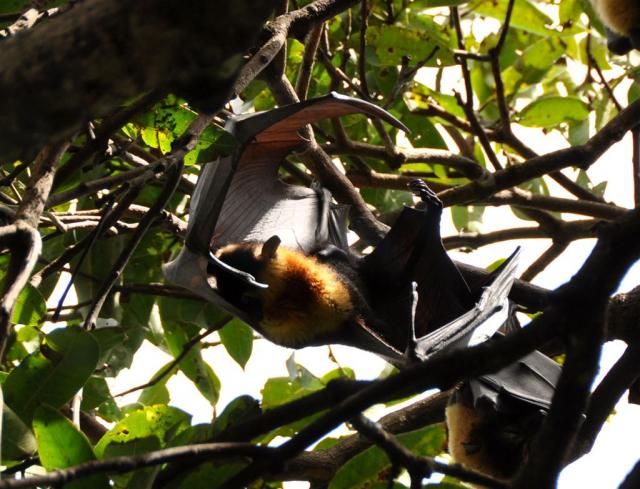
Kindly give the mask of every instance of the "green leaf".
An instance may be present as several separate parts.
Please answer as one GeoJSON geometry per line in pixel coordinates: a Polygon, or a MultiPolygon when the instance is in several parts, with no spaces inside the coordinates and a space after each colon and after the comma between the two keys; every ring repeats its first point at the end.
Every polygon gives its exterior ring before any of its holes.
{"type": "Polygon", "coordinates": [[[30,423],[35,409],[40,404],[45,403],[58,408],[68,401],[77,393],[94,371],[97,365],[99,354],[98,344],[90,334],[77,327],[69,327],[54,330],[47,336],[40,350],[30,355],[13,370],[4,383],[5,401],[22,419],[25,423],[30,423]]]}
{"type": "Polygon", "coordinates": [[[453,57],[447,42],[438,30],[439,26],[428,19],[421,19],[425,21],[421,29],[412,29],[395,25],[370,26],[367,32],[367,41],[369,45],[374,47],[379,62],[383,65],[397,66],[402,63],[404,57],[409,57],[414,63],[424,60],[433,53],[432,57],[425,66],[437,66],[438,59],[443,64],[453,64],[453,57]]]}
{"type": "Polygon", "coordinates": [[[480,232],[482,227],[483,217],[485,210],[485,206],[453,206],[451,212],[454,225],[459,232],[480,232]]]}
{"type": "MultiPolygon", "coordinates": [[[[262,408],[266,410],[299,398],[314,392],[326,386],[325,379],[329,380],[343,376],[343,371],[338,369],[326,375],[320,380],[305,368],[300,365],[296,364],[292,355],[288,361],[287,366],[290,373],[289,377],[272,378],[267,380],[262,390],[262,408]]],[[[279,428],[260,438],[261,443],[267,443],[277,436],[292,436],[320,416],[323,412],[320,412],[296,422],[279,428]]],[[[353,372],[347,369],[344,373],[349,377],[353,372]]]]}
{"type": "MultiPolygon", "coordinates": [[[[544,195],[546,196],[550,195],[549,189],[543,177],[529,180],[517,186],[524,190],[530,191],[534,194],[544,195]]],[[[509,206],[513,214],[520,219],[527,221],[535,220],[522,209],[515,206],[509,206]]],[[[552,215],[559,219],[561,218],[561,214],[556,212],[551,212],[552,215]]]]}
{"type": "Polygon", "coordinates": [[[4,403],[2,413],[2,461],[4,462],[23,459],[34,454],[37,448],[36,440],[30,429],[26,425],[13,411],[10,407],[4,403]]]}
{"type": "MultiPolygon", "coordinates": [[[[126,241],[127,237],[123,236],[118,236],[103,240],[98,240],[91,247],[87,255],[80,268],[81,273],[74,278],[74,286],[79,302],[90,301],[97,295],[100,284],[92,277],[105,277],[110,271],[114,263],[121,252],[126,241]]],[[[118,313],[116,294],[111,294],[101,309],[100,318],[118,318],[117,311],[118,313]]],[[[79,208],[92,208],[92,202],[87,198],[80,200],[79,208]]],[[[75,271],[77,267],[76,259],[72,263],[72,267],[75,271]]],[[[70,236],[68,232],[65,236],[68,240],[70,236]]]]}
{"type": "Polygon", "coordinates": [[[411,131],[410,137],[412,144],[416,147],[424,147],[442,149],[448,149],[444,140],[432,122],[426,117],[418,115],[409,114],[402,117],[403,122],[411,131]]]}
{"type": "Polygon", "coordinates": [[[562,0],[559,5],[559,19],[562,24],[572,21],[581,14],[581,9],[578,0],[562,0]]]}
{"type": "MultiPolygon", "coordinates": [[[[544,36],[557,35],[556,31],[545,27],[552,24],[552,19],[545,15],[541,10],[536,7],[535,3],[529,0],[515,0],[515,2],[510,23],[510,28],[518,28],[533,33],[539,34],[544,36]]],[[[482,0],[474,0],[469,3],[469,8],[475,12],[486,16],[494,18],[502,22],[505,18],[509,0],[494,0],[490,1],[482,0]]]]}
{"type": "Polygon", "coordinates": [[[160,149],[163,155],[167,153],[171,150],[171,144],[174,139],[173,135],[167,130],[161,130],[154,127],[144,127],[141,131],[141,137],[145,144],[152,148],[160,149]]]}
{"type": "Polygon", "coordinates": [[[115,348],[121,346],[126,337],[125,330],[121,327],[102,327],[89,332],[91,334],[99,345],[100,351],[99,363],[106,363],[111,352],[115,348]]]}
{"type": "Polygon", "coordinates": [[[584,144],[588,141],[589,137],[589,122],[588,117],[582,121],[577,122],[573,122],[569,124],[569,141],[572,146],[576,146],[584,144]]]}
{"type": "Polygon", "coordinates": [[[176,435],[174,439],[171,439],[170,446],[179,446],[193,444],[203,443],[211,441],[214,432],[213,427],[210,423],[201,423],[201,424],[190,426],[185,429],[176,435]]]}
{"type": "Polygon", "coordinates": [[[41,323],[46,315],[46,303],[39,291],[30,284],[26,284],[18,297],[12,318],[12,322],[30,326],[36,326],[41,323]]]}
{"type": "Polygon", "coordinates": [[[401,209],[405,205],[410,205],[412,202],[412,198],[411,193],[407,191],[383,189],[364,188],[360,190],[360,192],[366,202],[374,206],[382,213],[387,213],[401,209]]]}
{"type": "Polygon", "coordinates": [[[22,326],[16,328],[16,337],[19,342],[29,342],[34,340],[39,337],[41,331],[37,328],[32,326],[22,326]]]}
{"type": "MultiPolygon", "coordinates": [[[[364,489],[381,480],[392,465],[384,451],[375,445],[352,458],[339,469],[329,485],[329,489],[364,489]]],[[[445,439],[445,433],[442,425],[434,425],[397,436],[398,440],[416,455],[433,457],[441,453],[444,447],[445,439]]]]}
{"type": "Polygon", "coordinates": [[[521,125],[532,127],[555,128],[561,123],[574,121],[580,122],[588,118],[589,114],[589,109],[586,103],[576,97],[569,97],[551,96],[538,99],[525,107],[520,113],[519,122],[521,125]]]}
{"type": "MultiPolygon", "coordinates": [[[[34,413],[33,426],[38,445],[38,453],[41,464],[48,470],[67,468],[88,461],[95,460],[95,456],[88,440],[70,421],[50,406],[43,405],[37,408],[34,413]]],[[[79,489],[88,487],[95,488],[110,488],[109,482],[104,474],[98,474],[63,485],[67,489],[79,489]]]]}
{"type": "Polygon", "coordinates": [[[223,319],[228,314],[215,306],[199,300],[178,299],[169,297],[161,297],[158,302],[161,319],[164,324],[171,323],[189,323],[197,326],[203,329],[208,329],[223,319]]]}
{"type": "Polygon", "coordinates": [[[106,381],[103,377],[92,375],[83,387],[81,409],[85,411],[90,411],[95,409],[103,403],[113,399],[106,381]]]}
{"type": "Polygon", "coordinates": [[[253,330],[239,319],[233,319],[218,332],[222,343],[229,354],[243,369],[251,356],[253,344],[253,330]]]}
{"type": "Polygon", "coordinates": [[[577,184],[597,194],[598,196],[603,197],[605,191],[607,186],[608,181],[603,181],[595,185],[594,185],[589,176],[587,172],[581,169],[578,173],[578,176],[576,180],[577,184]]]}
{"type": "Polygon", "coordinates": [[[185,156],[185,165],[189,166],[196,164],[200,164],[212,161],[219,157],[223,157],[231,154],[238,147],[238,142],[233,135],[223,129],[216,126],[210,125],[203,132],[198,141],[195,148],[185,156]]]}
{"type": "MultiPolygon", "coordinates": [[[[132,456],[158,450],[162,448],[162,444],[158,438],[154,436],[148,436],[125,442],[109,445],[103,454],[103,458],[107,458],[123,456],[132,456]]],[[[123,474],[115,474],[111,476],[117,488],[121,488],[125,487],[133,489],[144,488],[150,488],[153,480],[160,469],[159,465],[123,474]]]]}
{"type": "MultiPolygon", "coordinates": [[[[130,413],[105,434],[96,445],[95,450],[97,457],[103,458],[106,449],[117,449],[121,445],[149,438],[157,438],[161,446],[165,446],[179,431],[189,426],[190,415],[177,408],[164,405],[148,406],[130,413]]],[[[128,454],[134,454],[131,450],[128,454]]]]}
{"type": "Polygon", "coordinates": [[[213,426],[213,435],[219,434],[231,426],[252,418],[262,413],[259,401],[247,395],[243,395],[231,401],[225,408],[221,414],[217,417],[213,426]]]}
{"type": "Polygon", "coordinates": [[[338,368],[331,371],[323,375],[321,379],[320,379],[323,384],[328,384],[331,380],[338,379],[338,378],[355,380],[356,376],[354,371],[350,368],[346,368],[338,368]]]}
{"type": "Polygon", "coordinates": [[[154,384],[145,388],[141,393],[138,399],[138,403],[148,406],[156,404],[168,404],[170,399],[170,395],[166,385],[168,381],[175,373],[178,369],[177,365],[172,368],[171,371],[165,373],[165,371],[169,366],[173,362],[169,362],[161,367],[151,378],[150,380],[154,380],[158,378],[160,374],[165,374],[162,378],[154,384]]]}
{"type": "Polygon", "coordinates": [[[549,71],[560,58],[566,54],[566,44],[563,39],[549,37],[545,37],[524,47],[522,54],[503,70],[502,77],[507,95],[522,90],[522,86],[537,84],[542,80],[549,75],[549,71]]]}
{"type": "Polygon", "coordinates": [[[628,91],[627,98],[628,104],[630,104],[640,98],[640,84],[638,81],[634,81],[630,86],[628,91]]]}
{"type": "Polygon", "coordinates": [[[455,96],[441,93],[422,84],[418,83],[414,88],[413,92],[409,96],[409,100],[419,108],[428,108],[431,99],[435,100],[445,111],[451,114],[464,119],[466,116],[462,107],[458,103],[455,96]]]}
{"type": "MultiPolygon", "coordinates": [[[[213,370],[203,359],[201,353],[201,346],[198,344],[193,346],[179,363],[179,367],[182,371],[194,384],[200,392],[212,405],[216,404],[219,397],[221,384],[217,376],[213,370]]],[[[168,324],[164,324],[165,340],[167,346],[171,354],[176,358],[183,352],[185,346],[190,338],[194,336],[197,329],[192,326],[172,323],[168,324]],[[188,335],[186,329],[190,334],[188,335]]]]}

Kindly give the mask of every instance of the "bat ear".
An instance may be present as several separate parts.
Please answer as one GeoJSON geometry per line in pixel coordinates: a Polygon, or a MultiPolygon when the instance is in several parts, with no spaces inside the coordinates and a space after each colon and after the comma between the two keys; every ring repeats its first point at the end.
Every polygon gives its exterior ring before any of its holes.
{"type": "Polygon", "coordinates": [[[274,235],[265,242],[262,247],[260,258],[266,261],[271,260],[276,256],[279,247],[281,243],[280,238],[276,235],[274,235]]]}

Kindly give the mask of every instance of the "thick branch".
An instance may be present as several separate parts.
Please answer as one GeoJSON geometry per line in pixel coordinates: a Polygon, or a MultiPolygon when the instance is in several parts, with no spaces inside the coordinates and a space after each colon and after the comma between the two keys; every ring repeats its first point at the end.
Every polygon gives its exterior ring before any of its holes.
{"type": "Polygon", "coordinates": [[[189,459],[208,459],[212,460],[231,457],[265,457],[270,458],[274,449],[246,443],[213,443],[175,447],[149,452],[142,455],[114,457],[108,459],[91,461],[65,469],[58,470],[42,475],[19,479],[13,479],[0,481],[0,489],[12,489],[45,486],[57,486],[95,474],[110,472],[123,473],[146,467],[160,465],[164,463],[189,459]]]}
{"type": "Polygon", "coordinates": [[[514,482],[514,488],[524,488],[553,487],[561,469],[567,461],[590,391],[590,385],[596,372],[601,347],[604,340],[604,321],[608,298],[615,290],[627,270],[640,256],[640,210],[634,210],[618,221],[602,227],[601,236],[589,258],[572,280],[558,290],[551,307],[558,312],[556,327],[567,333],[567,356],[549,414],[533,445],[529,460],[514,482]]]}
{"type": "Polygon", "coordinates": [[[267,67],[285,45],[288,36],[293,36],[303,40],[311,29],[354,5],[358,0],[318,0],[302,8],[281,15],[268,24],[262,33],[262,38],[267,37],[268,39],[246,65],[241,70],[234,85],[233,90],[235,94],[241,93],[248,85],[253,80],[267,67]]]}
{"type": "Polygon", "coordinates": [[[68,11],[17,36],[4,40],[0,56],[0,91],[3,95],[0,107],[0,124],[3,128],[3,136],[0,140],[0,159],[29,158],[34,148],[42,147],[45,142],[69,137],[90,119],[108,114],[127,101],[144,92],[175,90],[206,109],[212,110],[224,103],[230,94],[223,87],[229,87],[242,62],[242,55],[251,46],[275,3],[273,0],[255,3],[247,1],[224,2],[164,0],[161,4],[154,0],[96,0],[91,2],[78,2],[68,11]]]}
{"type": "Polygon", "coordinates": [[[384,147],[362,142],[346,140],[336,144],[323,145],[323,149],[330,155],[352,155],[375,158],[386,161],[392,169],[408,163],[427,163],[438,164],[459,170],[464,175],[474,179],[483,175],[487,172],[476,162],[463,156],[456,155],[448,151],[436,149],[418,148],[397,148],[391,153],[384,147]]]}
{"type": "Polygon", "coordinates": [[[563,240],[570,240],[591,238],[596,236],[596,222],[590,220],[576,221],[563,222],[560,226],[557,232],[541,227],[524,227],[505,229],[483,234],[468,234],[443,238],[443,242],[448,249],[464,247],[476,248],[501,241],[521,239],[550,238],[560,238],[563,240]]]}
{"type": "Polygon", "coordinates": [[[629,210],[612,204],[548,196],[534,193],[515,187],[511,189],[498,192],[480,203],[488,205],[515,205],[519,207],[544,210],[555,212],[579,214],[609,220],[613,220],[621,217],[629,210]]]}
{"type": "Polygon", "coordinates": [[[146,215],[142,218],[130,240],[122,251],[116,262],[101,286],[94,301],[90,307],[85,320],[85,328],[89,327],[93,328],[100,312],[102,306],[108,295],[123,271],[126,265],[148,230],[161,211],[162,211],[177,188],[183,168],[183,162],[181,158],[178,162],[173,164],[167,171],[167,179],[163,191],[151,207],[146,215]]]}
{"type": "MultiPolygon", "coordinates": [[[[305,452],[291,461],[283,473],[273,475],[275,480],[308,480],[315,484],[328,483],[333,477],[338,469],[354,456],[372,445],[371,441],[357,433],[341,440],[334,445],[324,450],[305,452]]],[[[378,422],[385,430],[391,433],[401,433],[421,428],[444,420],[444,411],[450,392],[436,394],[383,417],[378,422]]]]}
{"type": "Polygon", "coordinates": [[[640,101],[636,101],[621,112],[597,133],[586,144],[552,152],[545,155],[532,158],[524,163],[512,166],[495,172],[490,179],[479,180],[444,192],[439,196],[448,205],[467,203],[486,198],[499,191],[504,190],[549,173],[570,166],[589,167],[616,142],[620,140],[626,132],[637,126],[640,119],[640,101]]]}
{"type": "Polygon", "coordinates": [[[33,174],[29,181],[25,194],[16,212],[14,224],[0,228],[0,246],[7,246],[11,252],[11,257],[8,271],[4,279],[3,288],[3,296],[0,302],[0,360],[3,357],[11,327],[11,316],[19,295],[26,284],[39,256],[41,249],[41,240],[37,227],[52,185],[56,166],[62,157],[68,146],[68,141],[57,144],[51,144],[44,147],[37,156],[33,174]]]}

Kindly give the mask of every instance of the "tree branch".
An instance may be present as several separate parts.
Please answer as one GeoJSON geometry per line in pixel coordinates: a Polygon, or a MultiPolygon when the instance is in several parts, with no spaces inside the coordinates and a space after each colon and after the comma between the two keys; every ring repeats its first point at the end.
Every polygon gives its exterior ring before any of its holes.
{"type": "Polygon", "coordinates": [[[155,0],[142,0],[132,3],[126,0],[97,0],[90,2],[78,2],[63,15],[56,16],[17,36],[4,40],[0,58],[0,91],[3,95],[3,103],[0,109],[0,123],[3,128],[3,137],[0,141],[0,159],[30,159],[34,147],[41,147],[48,141],[69,138],[89,119],[103,116],[140,94],[157,90],[162,93],[172,90],[184,95],[197,105],[212,110],[224,103],[230,95],[228,90],[242,62],[242,54],[251,47],[274,4],[273,0],[258,3],[245,1],[214,3],[202,0],[179,1],[166,0],[160,8],[155,0]],[[126,51],[126,63],[121,55],[126,51]],[[52,84],[52,80],[66,81],[52,84]]]}
{"type": "Polygon", "coordinates": [[[11,327],[11,316],[20,293],[28,281],[41,250],[41,240],[37,227],[52,185],[56,167],[70,143],[66,142],[49,144],[41,150],[36,159],[34,171],[22,200],[15,214],[14,224],[0,228],[0,247],[8,247],[11,252],[8,272],[4,278],[2,299],[0,301],[0,359],[4,358],[5,350],[11,327]]]}

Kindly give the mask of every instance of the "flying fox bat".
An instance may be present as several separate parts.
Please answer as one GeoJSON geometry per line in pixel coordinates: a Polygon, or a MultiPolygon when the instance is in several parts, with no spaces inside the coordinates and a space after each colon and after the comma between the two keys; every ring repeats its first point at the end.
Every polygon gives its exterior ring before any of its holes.
{"type": "Polygon", "coordinates": [[[637,0],[590,0],[595,9],[600,19],[604,24],[606,28],[608,47],[610,51],[616,54],[626,54],[633,49],[640,49],[640,2],[637,0]]]}
{"type": "Polygon", "coordinates": [[[400,366],[425,358],[454,344],[463,346],[476,329],[503,307],[514,277],[515,256],[493,275],[491,284],[480,284],[471,290],[442,246],[439,228],[442,204],[423,182],[415,181],[411,189],[422,199],[422,209],[405,207],[387,235],[369,255],[358,256],[347,247],[346,207],[334,204],[327,189],[284,184],[278,177],[278,165],[289,153],[305,143],[298,130],[321,119],[359,112],[379,118],[404,131],[406,127],[386,111],[370,103],[333,93],[325,96],[261,113],[232,117],[225,128],[240,142],[234,154],[204,166],[190,204],[190,216],[185,245],[176,259],[164,266],[165,276],[237,316],[274,343],[294,348],[333,343],[340,343],[371,351],[400,366]]]}
{"type": "Polygon", "coordinates": [[[446,423],[448,434],[448,450],[453,460],[473,469],[499,479],[511,479],[526,461],[530,447],[550,407],[555,388],[561,373],[561,365],[540,352],[535,351],[496,373],[467,381],[457,387],[450,399],[446,411],[446,423]]]}

